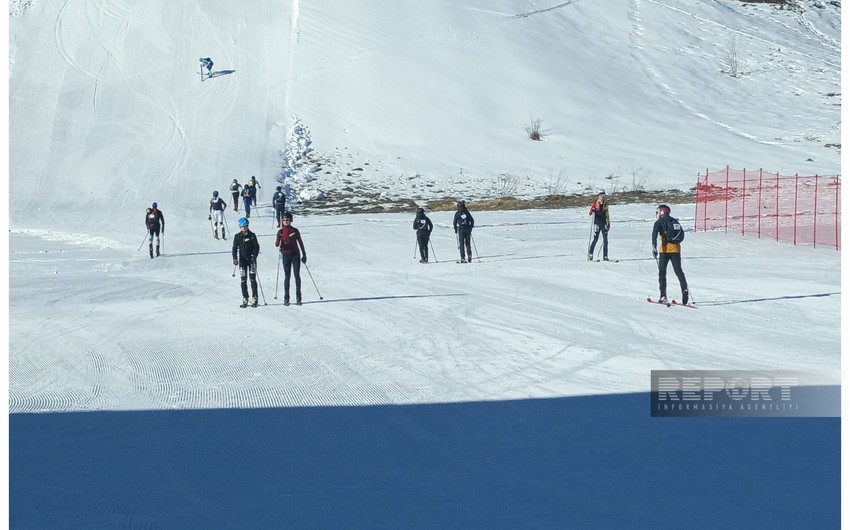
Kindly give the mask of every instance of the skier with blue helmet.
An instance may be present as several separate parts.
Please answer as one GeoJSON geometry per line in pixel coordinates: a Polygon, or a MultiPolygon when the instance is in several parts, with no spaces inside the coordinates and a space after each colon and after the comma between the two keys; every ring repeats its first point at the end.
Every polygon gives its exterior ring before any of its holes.
{"type": "Polygon", "coordinates": [[[250,278],[252,296],[251,307],[257,307],[258,303],[258,286],[256,273],[257,267],[257,259],[260,249],[256,235],[250,231],[249,225],[249,221],[245,216],[238,220],[240,231],[233,239],[232,254],[233,264],[239,266],[240,272],[242,299],[241,309],[247,307],[248,303],[248,287],[247,283],[250,278]]]}

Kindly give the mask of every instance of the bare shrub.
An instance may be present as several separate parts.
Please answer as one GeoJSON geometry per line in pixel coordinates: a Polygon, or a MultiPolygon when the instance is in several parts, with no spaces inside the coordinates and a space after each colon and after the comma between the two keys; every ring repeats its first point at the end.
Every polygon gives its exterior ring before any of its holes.
{"type": "Polygon", "coordinates": [[[517,192],[519,185],[519,181],[518,177],[506,174],[500,174],[497,178],[496,192],[498,197],[502,198],[513,197],[517,192]]]}
{"type": "Polygon", "coordinates": [[[723,59],[723,72],[726,73],[732,77],[737,77],[740,75],[739,60],[739,56],[740,40],[739,36],[735,35],[727,38],[727,45],[723,59]]]}
{"type": "Polygon", "coordinates": [[[530,139],[537,141],[541,141],[543,137],[541,131],[542,119],[530,117],[530,121],[524,126],[526,133],[530,139]]]}

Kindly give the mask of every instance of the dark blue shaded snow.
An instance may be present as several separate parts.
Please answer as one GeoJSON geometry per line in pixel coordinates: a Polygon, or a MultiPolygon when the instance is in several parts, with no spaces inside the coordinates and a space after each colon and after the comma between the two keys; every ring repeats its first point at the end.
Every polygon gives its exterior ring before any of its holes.
{"type": "Polygon", "coordinates": [[[650,418],[648,393],[588,397],[398,406],[25,414],[10,415],[10,521],[13,528],[476,528],[839,528],[840,518],[840,420],[836,418],[650,418]]]}

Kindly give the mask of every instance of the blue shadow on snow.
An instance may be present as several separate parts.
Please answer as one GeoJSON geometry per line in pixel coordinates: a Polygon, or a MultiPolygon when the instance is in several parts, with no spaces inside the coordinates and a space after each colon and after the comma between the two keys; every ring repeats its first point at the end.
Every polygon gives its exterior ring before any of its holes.
{"type": "Polygon", "coordinates": [[[10,415],[10,522],[12,528],[370,528],[838,528],[840,523],[840,418],[651,418],[649,393],[601,396],[421,405],[27,414],[10,415]]]}

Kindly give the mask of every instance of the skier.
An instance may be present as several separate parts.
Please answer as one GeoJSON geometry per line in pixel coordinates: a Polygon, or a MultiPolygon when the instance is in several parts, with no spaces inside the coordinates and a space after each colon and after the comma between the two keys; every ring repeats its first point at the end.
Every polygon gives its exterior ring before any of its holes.
{"type": "Polygon", "coordinates": [[[252,296],[251,307],[257,307],[258,303],[258,285],[256,276],[257,260],[260,248],[256,235],[249,228],[249,222],[247,218],[243,217],[237,221],[241,231],[233,238],[232,255],[234,265],[238,265],[240,269],[241,289],[243,298],[240,307],[245,308],[248,304],[248,289],[247,282],[250,278],[252,296]]]}
{"type": "Polygon", "coordinates": [[[262,189],[257,180],[255,176],[252,176],[248,183],[246,185],[250,190],[250,194],[252,201],[252,206],[256,206],[257,202],[257,197],[258,189],[262,189]]]}
{"type": "Polygon", "coordinates": [[[667,291],[666,271],[668,262],[672,263],[674,271],[679,281],[682,293],[682,304],[688,305],[689,295],[687,283],[681,264],[681,242],[668,242],[667,227],[674,222],[677,226],[679,222],[670,216],[671,208],[663,203],[656,210],[656,220],[653,226],[652,237],[652,253],[658,264],[658,273],[660,297],[659,301],[667,304],[667,291]],[[657,245],[657,239],[659,235],[661,239],[660,253],[657,245]]]}
{"type": "Polygon", "coordinates": [[[454,217],[453,224],[454,230],[458,238],[458,246],[460,251],[461,263],[472,263],[471,236],[471,232],[474,227],[474,220],[467,208],[464,200],[457,202],[457,210],[454,217]],[[468,254],[468,262],[466,257],[468,254]]]}
{"type": "Polygon", "coordinates": [[[252,199],[250,191],[251,188],[247,185],[242,189],[242,200],[246,218],[250,218],[252,199]]]}
{"type": "Polygon", "coordinates": [[[279,247],[285,275],[284,280],[284,306],[290,305],[290,276],[293,271],[295,277],[296,305],[302,305],[302,299],[300,269],[300,263],[306,264],[307,260],[306,251],[298,229],[292,226],[291,223],[293,217],[291,212],[285,212],[283,215],[283,227],[278,231],[275,242],[275,246],[279,247]],[[302,255],[304,256],[299,256],[299,246],[302,255]]]}
{"type": "Polygon", "coordinates": [[[277,186],[276,191],[273,197],[272,203],[274,207],[276,224],[277,224],[277,228],[281,228],[282,219],[285,211],[286,198],[285,194],[282,190],[282,186],[277,186]]]}
{"type": "Polygon", "coordinates": [[[429,259],[428,250],[430,235],[433,229],[432,221],[426,216],[424,208],[419,207],[417,211],[416,217],[413,223],[413,228],[416,232],[417,241],[421,258],[419,263],[428,263],[429,259]]]}
{"type": "Polygon", "coordinates": [[[233,181],[230,187],[230,192],[231,190],[234,206],[234,211],[238,212],[239,199],[242,188],[241,184],[238,183],[237,179],[233,179],[233,181]]]}
{"type": "Polygon", "coordinates": [[[608,232],[610,228],[609,210],[605,192],[604,190],[599,192],[596,199],[592,204],[588,215],[593,216],[593,238],[588,250],[588,254],[587,261],[593,261],[594,249],[599,237],[600,231],[603,237],[603,261],[609,261],[608,254],[608,232]]]}
{"type": "Polygon", "coordinates": [[[150,258],[154,259],[154,236],[156,236],[156,257],[160,256],[160,232],[164,237],[165,223],[163,213],[158,208],[157,202],[153,202],[151,208],[146,209],[145,223],[149,233],[149,250],[150,258]]]}
{"type": "Polygon", "coordinates": [[[225,231],[224,212],[227,206],[226,202],[220,197],[218,191],[214,191],[209,206],[209,215],[208,220],[212,221],[215,216],[215,223],[213,229],[213,234],[216,239],[219,239],[217,228],[221,226],[221,238],[226,239],[225,231]]]}
{"type": "Polygon", "coordinates": [[[214,62],[208,57],[204,58],[199,58],[201,65],[202,71],[205,67],[208,71],[208,77],[212,77],[212,69],[214,62]]]}

